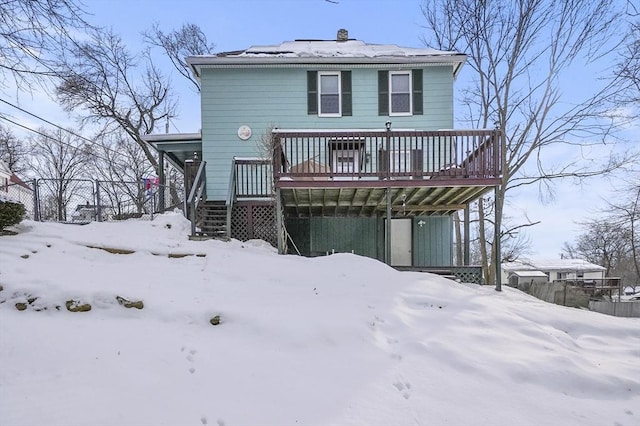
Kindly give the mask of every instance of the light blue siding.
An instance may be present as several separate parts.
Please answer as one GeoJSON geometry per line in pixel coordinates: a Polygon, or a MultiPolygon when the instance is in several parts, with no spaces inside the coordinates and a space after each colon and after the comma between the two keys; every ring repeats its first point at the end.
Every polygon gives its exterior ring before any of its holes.
{"type": "Polygon", "coordinates": [[[278,68],[224,69],[202,68],[202,136],[203,158],[207,163],[207,198],[216,200],[225,199],[227,194],[232,157],[260,156],[259,141],[271,126],[286,129],[341,129],[358,128],[382,129],[387,120],[393,121],[393,128],[434,130],[453,127],[453,79],[451,66],[431,66],[423,69],[423,103],[424,115],[404,117],[392,117],[378,116],[377,68],[352,68],[352,99],[353,115],[346,117],[321,117],[307,114],[307,68],[278,68]],[[253,133],[250,139],[244,141],[237,137],[237,129],[243,125],[248,125],[253,133]]]}

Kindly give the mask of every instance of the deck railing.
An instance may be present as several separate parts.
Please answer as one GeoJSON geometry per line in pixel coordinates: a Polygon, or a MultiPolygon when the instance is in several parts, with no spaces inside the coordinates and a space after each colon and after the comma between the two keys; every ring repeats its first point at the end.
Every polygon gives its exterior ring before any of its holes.
{"type": "Polygon", "coordinates": [[[205,192],[206,178],[205,174],[206,166],[206,161],[200,162],[198,167],[187,197],[185,201],[187,208],[187,215],[191,223],[191,235],[196,235],[196,213],[198,205],[203,199],[203,194],[206,199],[206,190],[205,192]]]}
{"type": "Polygon", "coordinates": [[[385,131],[348,130],[342,131],[297,131],[275,130],[273,134],[274,140],[274,176],[276,180],[282,179],[305,180],[386,179],[465,178],[498,178],[501,174],[503,136],[499,130],[385,131]]]}
{"type": "Polygon", "coordinates": [[[241,158],[237,157],[233,159],[232,173],[233,175],[233,193],[236,198],[267,198],[272,197],[273,191],[273,181],[272,174],[271,159],[255,158],[241,158]]]}

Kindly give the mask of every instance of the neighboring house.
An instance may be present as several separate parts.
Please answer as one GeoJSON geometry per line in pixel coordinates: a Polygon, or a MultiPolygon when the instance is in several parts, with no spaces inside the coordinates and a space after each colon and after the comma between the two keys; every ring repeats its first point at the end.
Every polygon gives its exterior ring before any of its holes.
{"type": "Polygon", "coordinates": [[[184,169],[187,194],[197,195],[200,188],[206,201],[195,210],[193,234],[223,234],[238,239],[263,238],[278,246],[280,252],[295,252],[310,256],[336,252],[352,252],[386,261],[393,266],[452,266],[452,213],[469,208],[469,204],[500,184],[503,136],[499,130],[453,130],[453,84],[467,57],[457,52],[371,44],[349,38],[345,30],[339,30],[337,40],[298,40],[271,46],[255,46],[245,50],[186,58],[201,85],[202,133],[151,135],[145,139],[159,151],[161,163],[168,161],[184,169]]]}
{"type": "Polygon", "coordinates": [[[9,202],[20,203],[24,205],[27,217],[32,217],[33,213],[33,190],[15,174],[10,170],[8,166],[4,161],[0,160],[0,201],[5,202],[9,202]]]}
{"type": "Polygon", "coordinates": [[[116,215],[114,208],[108,205],[93,205],[88,202],[84,204],[78,204],[75,209],[71,214],[71,221],[78,223],[86,223],[98,220],[98,214],[100,214],[100,221],[112,221],[116,215]]]}
{"type": "Polygon", "coordinates": [[[8,166],[4,161],[0,160],[0,201],[9,201],[9,197],[8,192],[9,188],[9,184],[12,173],[8,166]]]}
{"type": "Polygon", "coordinates": [[[597,282],[602,285],[605,275],[606,268],[580,259],[539,259],[535,260],[527,260],[505,263],[502,264],[502,280],[515,287],[522,283],[541,282],[552,282],[558,280],[576,281],[586,283],[593,282],[597,282]]]}

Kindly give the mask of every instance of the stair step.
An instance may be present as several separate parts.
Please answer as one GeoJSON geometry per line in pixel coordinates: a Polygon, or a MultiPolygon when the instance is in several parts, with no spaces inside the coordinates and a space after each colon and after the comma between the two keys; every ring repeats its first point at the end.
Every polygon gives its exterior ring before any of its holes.
{"type": "Polygon", "coordinates": [[[198,226],[199,230],[194,237],[201,238],[206,238],[227,239],[227,207],[225,201],[206,201],[198,206],[198,226]]]}

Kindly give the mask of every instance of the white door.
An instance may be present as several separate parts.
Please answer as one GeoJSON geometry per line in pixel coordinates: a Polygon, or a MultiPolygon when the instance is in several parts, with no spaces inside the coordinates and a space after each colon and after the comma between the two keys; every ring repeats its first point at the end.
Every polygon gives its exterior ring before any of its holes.
{"type": "Polygon", "coordinates": [[[412,238],[412,219],[391,219],[391,266],[412,266],[412,246],[411,242],[412,238]]]}

